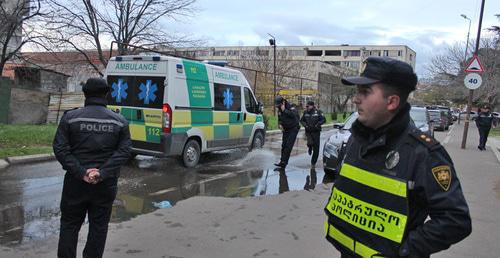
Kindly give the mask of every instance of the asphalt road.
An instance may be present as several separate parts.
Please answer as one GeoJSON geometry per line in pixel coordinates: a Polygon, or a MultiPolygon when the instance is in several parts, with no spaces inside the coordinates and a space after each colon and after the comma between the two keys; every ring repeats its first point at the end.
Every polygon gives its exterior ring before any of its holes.
{"type": "MultiPolygon", "coordinates": [[[[123,168],[119,182],[119,191],[113,207],[111,222],[122,222],[142,214],[147,214],[164,205],[175,205],[178,201],[199,195],[208,196],[241,197],[278,194],[287,191],[313,189],[317,183],[321,183],[324,175],[321,165],[321,154],[315,171],[310,169],[310,156],[307,155],[303,133],[298,136],[286,173],[275,172],[273,163],[278,160],[281,146],[281,133],[267,137],[264,149],[251,152],[244,150],[231,150],[204,154],[198,167],[191,169],[184,168],[177,159],[162,159],[140,156],[123,168]]],[[[57,161],[24,165],[12,166],[0,172],[0,234],[0,245],[12,247],[58,235],[59,224],[59,208],[64,172],[57,161]]],[[[326,138],[333,133],[333,129],[322,133],[322,146],[326,138]]]]}

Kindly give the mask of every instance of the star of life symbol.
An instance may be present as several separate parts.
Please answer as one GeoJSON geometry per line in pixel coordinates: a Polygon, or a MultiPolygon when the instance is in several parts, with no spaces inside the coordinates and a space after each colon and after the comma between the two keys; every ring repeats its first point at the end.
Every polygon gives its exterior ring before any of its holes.
{"type": "Polygon", "coordinates": [[[152,82],[151,80],[147,80],[146,83],[147,84],[141,83],[140,87],[139,87],[141,91],[139,94],[139,99],[144,101],[144,104],[148,105],[150,101],[154,102],[156,98],[155,92],[158,90],[156,89],[158,89],[156,84],[152,84],[152,82]]]}
{"type": "Polygon", "coordinates": [[[232,92],[228,89],[226,89],[223,94],[224,100],[224,106],[227,108],[225,109],[230,109],[233,104],[233,96],[232,92]]]}
{"type": "Polygon", "coordinates": [[[114,98],[117,103],[120,103],[122,99],[126,99],[128,95],[126,91],[128,88],[128,84],[121,79],[119,79],[117,84],[115,81],[112,85],[112,88],[113,90],[111,94],[112,98],[114,98]]]}

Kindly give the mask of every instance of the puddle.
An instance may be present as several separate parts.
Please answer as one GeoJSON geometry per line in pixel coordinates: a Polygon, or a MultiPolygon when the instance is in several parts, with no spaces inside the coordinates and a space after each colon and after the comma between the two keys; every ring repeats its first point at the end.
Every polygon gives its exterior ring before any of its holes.
{"type": "MultiPolygon", "coordinates": [[[[146,214],[158,209],[152,204],[164,201],[170,202],[174,207],[177,202],[196,196],[245,197],[280,194],[287,191],[315,189],[316,184],[323,182],[323,169],[312,170],[306,169],[309,158],[300,147],[294,150],[294,155],[304,155],[297,159],[292,156],[290,164],[285,171],[274,171],[272,165],[278,158],[274,150],[265,149],[249,152],[237,150],[211,153],[204,156],[201,165],[192,169],[186,169],[178,164],[177,160],[140,157],[129,165],[123,168],[119,182],[119,191],[112,210],[111,222],[115,223],[125,221],[142,214],[146,214]]],[[[0,201],[0,245],[13,246],[32,241],[41,240],[51,237],[57,237],[59,229],[59,205],[64,173],[57,162],[49,163],[40,178],[17,177],[16,171],[0,174],[0,193],[3,197],[0,201]]],[[[40,166],[17,168],[21,170],[32,169],[38,172],[40,166]]]]}

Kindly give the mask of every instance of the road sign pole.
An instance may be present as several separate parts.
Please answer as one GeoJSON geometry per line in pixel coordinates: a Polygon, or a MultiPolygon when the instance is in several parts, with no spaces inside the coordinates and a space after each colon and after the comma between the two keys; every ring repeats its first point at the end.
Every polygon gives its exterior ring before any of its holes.
{"type": "MultiPolygon", "coordinates": [[[[466,118],[464,122],[464,126],[463,137],[461,147],[463,149],[465,149],[466,145],[466,141],[468,133],[469,121],[470,117],[470,113],[472,105],[473,97],[474,90],[470,89],[472,90],[469,90],[469,95],[468,104],[466,112],[466,118]]],[[[482,21],[483,17],[485,0],[482,0],[481,7],[480,15],[477,34],[475,50],[474,55],[477,56],[479,48],[481,31],[482,21]]]]}

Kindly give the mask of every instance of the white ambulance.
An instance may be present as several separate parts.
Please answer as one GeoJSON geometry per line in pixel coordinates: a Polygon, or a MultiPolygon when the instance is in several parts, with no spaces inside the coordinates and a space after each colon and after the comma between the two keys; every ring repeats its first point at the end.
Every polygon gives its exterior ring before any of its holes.
{"type": "Polygon", "coordinates": [[[245,147],[252,149],[263,147],[265,139],[265,131],[262,113],[262,105],[258,103],[245,77],[240,71],[206,63],[168,56],[117,56],[110,59],[105,72],[106,79],[112,90],[108,96],[108,108],[123,115],[129,122],[134,154],[158,156],[180,156],[185,167],[193,167],[198,163],[201,153],[211,151],[245,147]]]}

